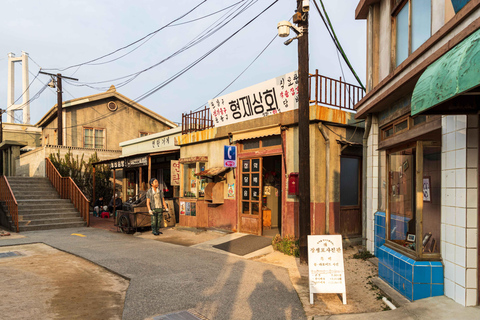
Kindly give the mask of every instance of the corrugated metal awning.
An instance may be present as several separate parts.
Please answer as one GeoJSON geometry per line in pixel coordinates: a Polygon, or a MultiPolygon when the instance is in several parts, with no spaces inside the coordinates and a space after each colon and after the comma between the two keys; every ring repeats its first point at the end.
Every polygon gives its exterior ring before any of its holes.
{"type": "Polygon", "coordinates": [[[274,125],[276,126],[264,127],[249,130],[234,132],[232,134],[232,140],[234,141],[238,141],[242,140],[253,139],[268,136],[276,135],[280,135],[281,133],[281,126],[279,125],[274,125]]]}
{"type": "MultiPolygon", "coordinates": [[[[427,67],[417,82],[412,95],[411,104],[411,114],[412,116],[422,113],[464,93],[480,85],[480,29],[472,34],[447,52],[437,60],[427,67]]],[[[445,114],[442,112],[436,112],[440,114],[445,114]]]]}
{"type": "Polygon", "coordinates": [[[205,176],[210,177],[218,175],[223,173],[229,169],[231,169],[228,167],[213,167],[197,173],[194,174],[197,176],[205,176]]]}

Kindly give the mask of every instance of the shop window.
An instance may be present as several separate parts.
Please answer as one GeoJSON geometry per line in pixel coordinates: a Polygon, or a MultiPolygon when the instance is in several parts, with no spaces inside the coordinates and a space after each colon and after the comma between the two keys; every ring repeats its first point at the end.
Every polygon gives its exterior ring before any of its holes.
{"type": "Polygon", "coordinates": [[[431,120],[436,119],[432,116],[419,115],[421,116],[412,117],[406,116],[394,121],[391,123],[382,127],[381,130],[382,134],[381,135],[381,139],[383,140],[387,138],[391,137],[404,132],[413,128],[424,124],[431,120]]]}
{"type": "Polygon", "coordinates": [[[206,170],[206,162],[197,162],[193,163],[184,164],[183,170],[184,174],[183,197],[203,197],[205,193],[205,188],[207,182],[205,178],[198,177],[195,173],[206,170]]]}
{"type": "Polygon", "coordinates": [[[403,62],[408,56],[422,45],[431,35],[431,0],[407,0],[399,1],[395,0],[392,14],[395,26],[395,66],[397,66],[403,62]]]}
{"type": "Polygon", "coordinates": [[[281,145],[282,141],[281,136],[277,135],[276,136],[272,136],[263,138],[262,141],[262,146],[265,147],[277,146],[281,145]]]}
{"type": "Polygon", "coordinates": [[[84,147],[87,148],[91,148],[104,149],[105,143],[105,129],[93,128],[84,128],[84,147]]]}
{"type": "Polygon", "coordinates": [[[243,142],[243,148],[244,150],[257,149],[260,147],[260,142],[259,140],[255,140],[251,141],[248,140],[243,142]]]}
{"type": "Polygon", "coordinates": [[[387,237],[388,243],[408,255],[418,259],[438,258],[439,250],[440,228],[441,194],[441,146],[433,142],[419,141],[415,144],[404,148],[387,151],[388,184],[387,237]]]}

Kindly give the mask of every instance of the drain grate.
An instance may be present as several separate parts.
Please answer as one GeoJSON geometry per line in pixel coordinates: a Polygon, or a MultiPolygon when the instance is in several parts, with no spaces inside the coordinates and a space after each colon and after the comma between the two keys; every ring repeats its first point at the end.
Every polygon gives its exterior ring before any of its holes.
{"type": "Polygon", "coordinates": [[[0,254],[0,258],[14,257],[18,256],[22,256],[22,254],[20,252],[16,251],[12,251],[8,252],[1,252],[0,254]]]}

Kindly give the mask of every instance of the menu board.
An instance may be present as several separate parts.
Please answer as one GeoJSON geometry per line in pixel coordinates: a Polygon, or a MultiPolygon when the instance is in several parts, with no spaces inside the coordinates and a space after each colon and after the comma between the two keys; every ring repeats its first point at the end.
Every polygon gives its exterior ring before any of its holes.
{"type": "Polygon", "coordinates": [[[341,293],[343,298],[343,304],[346,304],[346,297],[345,276],[343,256],[342,235],[308,235],[308,254],[309,276],[310,298],[310,304],[314,304],[314,293],[341,293]]]}

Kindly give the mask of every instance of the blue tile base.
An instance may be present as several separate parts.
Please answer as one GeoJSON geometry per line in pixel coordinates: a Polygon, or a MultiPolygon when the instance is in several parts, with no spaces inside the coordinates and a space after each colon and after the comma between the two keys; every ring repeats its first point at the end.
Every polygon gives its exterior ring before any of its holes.
{"type": "Polygon", "coordinates": [[[429,297],[444,295],[444,271],[442,263],[438,261],[415,261],[383,245],[376,250],[378,252],[377,256],[379,260],[379,277],[382,279],[408,299],[412,301],[429,297]]]}

